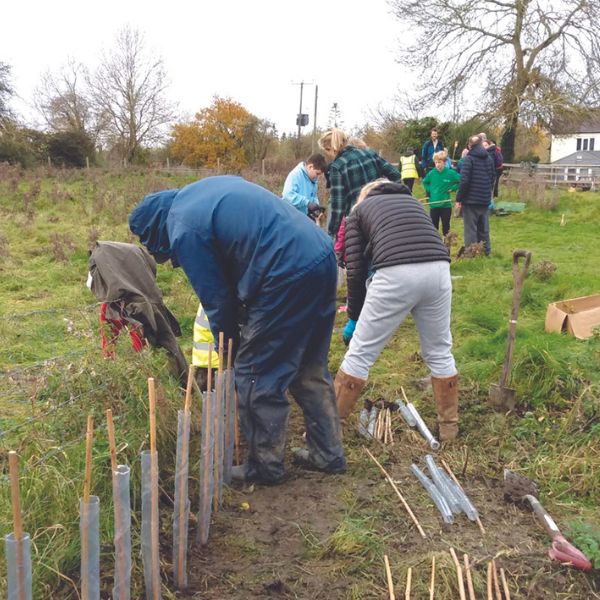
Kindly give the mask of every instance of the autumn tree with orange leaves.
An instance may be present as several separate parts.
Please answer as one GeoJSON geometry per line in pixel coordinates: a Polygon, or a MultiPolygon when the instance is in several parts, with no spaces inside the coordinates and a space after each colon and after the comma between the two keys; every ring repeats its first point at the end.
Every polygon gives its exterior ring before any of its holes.
{"type": "Polygon", "coordinates": [[[199,111],[191,122],[176,124],[173,129],[170,153],[173,158],[188,166],[215,168],[219,164],[225,169],[231,171],[239,171],[258,158],[264,158],[256,155],[256,139],[258,135],[264,138],[260,146],[266,152],[269,138],[274,139],[275,134],[273,126],[255,117],[240,104],[229,98],[222,98],[215,96],[210,106],[199,111]]]}

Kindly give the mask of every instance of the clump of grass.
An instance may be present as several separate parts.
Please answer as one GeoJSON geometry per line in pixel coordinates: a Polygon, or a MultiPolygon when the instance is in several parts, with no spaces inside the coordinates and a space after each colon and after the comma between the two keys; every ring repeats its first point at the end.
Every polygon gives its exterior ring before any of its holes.
{"type": "Polygon", "coordinates": [[[567,534],[573,542],[590,560],[595,569],[600,569],[600,528],[596,525],[580,521],[574,521],[568,524],[567,530],[567,534]]]}

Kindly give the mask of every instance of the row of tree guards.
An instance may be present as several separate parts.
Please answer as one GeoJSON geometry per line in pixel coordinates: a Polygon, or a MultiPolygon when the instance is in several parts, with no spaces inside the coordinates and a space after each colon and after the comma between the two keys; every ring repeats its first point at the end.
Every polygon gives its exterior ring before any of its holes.
{"type": "MultiPolygon", "coordinates": [[[[223,484],[230,484],[234,454],[239,465],[239,436],[237,426],[234,375],[232,364],[232,339],[228,342],[227,369],[223,369],[223,334],[219,338],[219,362],[214,391],[212,369],[208,371],[207,390],[202,395],[199,513],[196,542],[204,546],[208,541],[212,513],[218,511],[222,503],[223,484]]],[[[141,453],[142,482],[141,487],[141,547],[146,599],[161,600],[159,541],[159,488],[158,455],[156,447],[156,395],[154,378],[148,378],[150,449],[141,453]]],[[[178,414],[173,523],[173,580],[178,590],[187,587],[187,559],[190,506],[188,491],[190,425],[192,389],[195,369],[192,365],[189,370],[184,407],[178,414]]],[[[131,521],[130,466],[118,464],[112,412],[109,408],[106,413],[111,463],[113,490],[115,560],[113,600],[129,600],[131,591],[131,521]]],[[[92,472],[93,418],[89,415],[87,421],[85,467],[83,495],[80,499],[81,600],[100,600],[100,543],[99,528],[100,502],[98,497],[91,494],[92,472]]],[[[17,453],[10,451],[9,462],[14,532],[5,536],[8,594],[8,600],[32,600],[32,569],[29,534],[22,531],[17,453]]],[[[212,364],[212,345],[208,346],[208,365],[212,364]]]]}

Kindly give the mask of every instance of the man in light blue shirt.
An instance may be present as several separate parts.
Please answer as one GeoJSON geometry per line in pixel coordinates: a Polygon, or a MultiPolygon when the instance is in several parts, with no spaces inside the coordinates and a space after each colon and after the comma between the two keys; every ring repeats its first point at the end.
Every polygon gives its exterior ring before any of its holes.
{"type": "Polygon", "coordinates": [[[310,156],[307,160],[300,163],[289,173],[286,179],[283,190],[283,199],[291,204],[300,211],[309,216],[314,213],[319,206],[319,202],[317,194],[318,182],[318,177],[326,171],[327,166],[327,162],[325,158],[322,154],[317,153],[310,156]]]}

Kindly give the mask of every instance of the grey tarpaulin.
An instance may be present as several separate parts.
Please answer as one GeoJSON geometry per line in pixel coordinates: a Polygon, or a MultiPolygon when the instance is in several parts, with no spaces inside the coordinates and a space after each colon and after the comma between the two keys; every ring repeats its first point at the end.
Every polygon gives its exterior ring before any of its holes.
{"type": "MultiPolygon", "coordinates": [[[[142,559],[144,570],[144,577],[146,594],[146,598],[150,600],[161,600],[160,581],[160,563],[158,553],[158,539],[154,540],[154,547],[157,549],[156,556],[152,556],[152,550],[153,546],[151,521],[152,509],[152,496],[151,463],[152,453],[148,451],[141,452],[142,474],[142,522],[141,531],[142,553],[142,559]],[[157,583],[155,587],[155,580],[157,583]]],[[[158,515],[158,507],[156,507],[156,512],[158,515]]],[[[158,486],[158,481],[153,484],[158,486]]],[[[157,500],[158,494],[155,495],[157,500]]]]}
{"type": "Polygon", "coordinates": [[[82,600],[100,600],[100,554],[99,531],[99,515],[100,509],[99,498],[96,496],[89,496],[89,500],[86,504],[83,499],[80,499],[80,523],[81,553],[81,570],[82,600]]]}
{"type": "Polygon", "coordinates": [[[187,587],[187,559],[188,527],[190,504],[188,493],[189,453],[190,421],[190,412],[178,411],[178,428],[176,458],[175,487],[175,497],[173,517],[173,568],[174,580],[178,588],[187,587]]]}
{"type": "Polygon", "coordinates": [[[5,549],[7,568],[7,574],[8,600],[32,600],[32,570],[30,550],[30,538],[28,533],[23,533],[21,538],[22,566],[18,569],[17,550],[18,545],[13,533],[5,535],[5,549]]]}
{"type": "Polygon", "coordinates": [[[131,519],[130,496],[130,468],[125,465],[118,465],[116,471],[113,472],[113,497],[115,520],[114,542],[115,546],[115,569],[113,593],[113,600],[130,600],[131,572],[131,519]]]}
{"type": "Polygon", "coordinates": [[[206,544],[208,540],[212,510],[212,499],[214,488],[214,412],[216,395],[214,392],[210,394],[210,402],[206,391],[203,395],[202,426],[201,433],[202,437],[201,444],[200,471],[200,494],[197,541],[202,545],[206,544]]]}
{"type": "Polygon", "coordinates": [[[233,369],[227,369],[224,374],[225,378],[225,388],[226,392],[225,399],[225,434],[224,449],[223,480],[225,484],[231,483],[231,469],[233,465],[235,433],[236,406],[235,393],[235,374],[233,369]]]}

